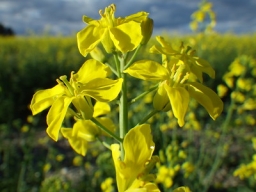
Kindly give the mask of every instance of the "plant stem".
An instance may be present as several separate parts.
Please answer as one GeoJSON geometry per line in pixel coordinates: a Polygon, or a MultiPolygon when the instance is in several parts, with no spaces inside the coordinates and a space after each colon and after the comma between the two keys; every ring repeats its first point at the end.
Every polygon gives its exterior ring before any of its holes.
{"type": "Polygon", "coordinates": [[[107,133],[119,142],[122,142],[122,139],[117,136],[109,130],[103,125],[93,117],[91,120],[93,122],[101,129],[107,133]]]}
{"type": "Polygon", "coordinates": [[[117,53],[115,53],[114,56],[114,58],[116,66],[117,76],[120,78],[121,77],[120,64],[117,53]]]}
{"type": "Polygon", "coordinates": [[[140,99],[149,93],[157,89],[157,88],[159,84],[157,83],[156,85],[152,87],[148,90],[144,92],[135,98],[131,100],[131,103],[133,103],[140,99]]]}
{"type": "Polygon", "coordinates": [[[126,65],[124,66],[123,70],[127,69],[133,62],[133,61],[138,53],[141,47],[142,47],[141,43],[136,49],[134,53],[126,65]]]}
{"type": "Polygon", "coordinates": [[[104,141],[100,139],[102,138],[97,137],[98,141],[100,141],[102,144],[104,146],[110,150],[111,150],[111,146],[107,143],[104,141]]]}
{"type": "MultiPolygon", "coordinates": [[[[124,68],[125,62],[125,58],[123,57],[124,58],[120,58],[120,62],[121,76],[123,78],[122,91],[121,90],[120,105],[119,121],[120,127],[120,138],[123,139],[128,131],[128,114],[127,89],[127,74],[123,73],[122,72],[124,68]]],[[[124,159],[124,149],[122,143],[121,144],[121,159],[124,159]]]]}
{"type": "Polygon", "coordinates": [[[154,109],[153,111],[152,111],[146,116],[141,120],[142,121],[137,124],[138,125],[140,125],[144,123],[150,118],[155,115],[158,111],[154,109]]]}
{"type": "Polygon", "coordinates": [[[235,103],[233,99],[231,99],[231,103],[228,110],[227,116],[223,124],[222,125],[222,132],[219,141],[220,144],[218,145],[216,154],[214,162],[212,167],[209,173],[206,178],[207,183],[202,191],[205,192],[209,189],[210,182],[213,178],[214,174],[221,164],[222,160],[221,153],[222,155],[223,146],[222,144],[226,137],[227,131],[228,133],[228,126],[231,120],[233,113],[235,105],[235,103]]]}
{"type": "Polygon", "coordinates": [[[109,63],[105,63],[111,70],[116,76],[119,76],[118,72],[113,68],[115,67],[112,67],[109,63]]]}

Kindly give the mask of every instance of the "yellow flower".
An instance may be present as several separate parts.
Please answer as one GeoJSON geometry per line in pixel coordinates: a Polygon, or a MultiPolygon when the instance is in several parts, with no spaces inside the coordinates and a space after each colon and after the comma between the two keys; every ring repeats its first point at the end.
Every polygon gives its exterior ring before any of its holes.
{"type": "Polygon", "coordinates": [[[138,191],[159,191],[156,185],[150,182],[154,179],[154,175],[148,173],[153,167],[158,160],[157,157],[152,156],[155,146],[154,141],[153,143],[150,127],[151,126],[147,124],[143,124],[135,127],[128,132],[125,137],[123,143],[125,154],[123,162],[120,159],[120,144],[115,144],[111,145],[112,153],[113,158],[116,171],[116,177],[118,189],[119,192],[138,191]]]}
{"type": "Polygon", "coordinates": [[[189,176],[191,172],[192,173],[193,172],[195,168],[193,164],[189,162],[186,162],[182,164],[182,169],[183,169],[185,173],[184,174],[185,178],[189,176]]]}
{"type": "Polygon", "coordinates": [[[50,89],[42,90],[36,92],[33,97],[30,105],[33,115],[35,115],[42,111],[51,106],[51,107],[47,115],[47,124],[48,126],[46,131],[51,138],[56,141],[58,140],[59,131],[61,127],[66,114],[69,109],[70,104],[72,103],[77,111],[76,117],[77,116],[82,119],[90,119],[93,114],[93,106],[91,102],[91,97],[98,101],[105,102],[111,101],[116,98],[120,91],[122,83],[122,79],[113,80],[106,78],[109,73],[109,68],[103,64],[98,61],[90,59],[86,61],[82,66],[77,73],[72,72],[71,75],[70,81],[67,80],[66,76],[62,76],[59,78],[63,81],[57,80],[58,83],[59,84],[50,89]]]}
{"type": "MultiPolygon", "coordinates": [[[[101,132],[101,129],[91,121],[89,120],[77,120],[77,122],[73,125],[73,129],[71,128],[61,128],[61,132],[65,138],[67,138],[71,146],[77,153],[82,155],[85,156],[87,152],[88,147],[88,143],[95,140],[97,136],[104,134],[105,134],[105,132],[101,132]]],[[[104,115],[110,112],[110,108],[108,104],[106,103],[101,102],[97,102],[94,106],[94,111],[93,115],[97,120],[99,122],[107,128],[112,132],[114,132],[115,128],[115,126],[112,120],[106,117],[98,117],[104,115]]]]}
{"type": "Polygon", "coordinates": [[[244,110],[255,110],[256,108],[256,100],[252,98],[248,98],[250,99],[246,99],[243,104],[243,106],[242,106],[244,110]]]}
{"type": "Polygon", "coordinates": [[[73,159],[73,165],[76,166],[81,166],[83,162],[83,158],[80,156],[75,156],[73,159]]]}
{"type": "Polygon", "coordinates": [[[89,26],[87,26],[79,32],[77,33],[77,37],[78,47],[81,54],[85,56],[92,50],[101,42],[103,46],[108,53],[115,51],[115,49],[124,53],[130,51],[134,50],[141,42],[143,37],[141,25],[142,21],[145,21],[149,13],[143,12],[139,12],[131,15],[124,18],[115,18],[114,14],[116,9],[116,5],[112,4],[106,8],[104,13],[100,9],[101,20],[95,20],[87,16],[83,16],[83,21],[89,26]]]}
{"type": "Polygon", "coordinates": [[[56,157],[56,160],[59,162],[63,161],[64,157],[65,159],[64,155],[60,154],[59,153],[56,157]]]}
{"type": "Polygon", "coordinates": [[[29,126],[27,125],[23,125],[21,128],[21,132],[25,133],[29,131],[29,126]]]}
{"type": "Polygon", "coordinates": [[[221,84],[219,86],[218,84],[217,90],[218,94],[221,98],[225,96],[227,94],[228,90],[228,89],[225,85],[221,84]]]}
{"type": "Polygon", "coordinates": [[[187,54],[188,50],[184,51],[182,47],[180,51],[175,51],[164,39],[160,37],[157,39],[163,47],[153,46],[150,50],[155,53],[159,53],[163,54],[163,65],[160,64],[154,61],[146,60],[137,61],[126,70],[124,71],[134,77],[151,81],[161,81],[153,100],[153,105],[155,109],[168,111],[171,104],[174,116],[178,119],[179,126],[184,126],[184,118],[188,107],[190,96],[197,100],[207,111],[214,120],[219,116],[223,109],[223,103],[216,93],[209,88],[203,85],[199,82],[203,82],[202,73],[207,73],[210,77],[214,77],[214,70],[210,67],[209,63],[195,56],[191,53],[187,54]],[[167,60],[166,55],[173,56],[169,63],[167,60]],[[196,79],[200,80],[197,83],[196,79]]]}
{"type": "Polygon", "coordinates": [[[105,179],[101,184],[101,188],[103,192],[113,192],[114,191],[114,187],[112,185],[114,180],[112,179],[114,178],[109,177],[105,179]]]}
{"type": "Polygon", "coordinates": [[[176,174],[177,170],[176,172],[172,167],[168,167],[164,165],[163,165],[159,167],[158,168],[158,172],[156,181],[157,183],[161,183],[163,184],[165,188],[170,188],[173,184],[173,179],[176,174]]]}
{"type": "Polygon", "coordinates": [[[235,101],[240,103],[244,103],[245,99],[246,99],[244,94],[241,92],[237,91],[233,91],[231,94],[231,98],[235,100],[235,101]]]}
{"type": "Polygon", "coordinates": [[[173,192],[191,192],[189,188],[184,186],[176,188],[173,192]]]}

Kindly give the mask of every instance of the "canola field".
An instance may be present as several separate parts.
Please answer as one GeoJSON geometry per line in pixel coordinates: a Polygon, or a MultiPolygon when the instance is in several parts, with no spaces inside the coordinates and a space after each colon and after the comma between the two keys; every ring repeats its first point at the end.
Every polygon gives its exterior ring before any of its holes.
{"type": "MultiPolygon", "coordinates": [[[[213,90],[218,93],[224,103],[224,109],[221,115],[215,121],[210,118],[205,109],[192,99],[189,104],[189,109],[185,117],[186,123],[181,129],[171,111],[159,113],[148,120],[151,124],[154,140],[157,144],[154,153],[161,157],[154,171],[156,175],[156,183],[162,191],[171,191],[179,186],[188,186],[193,191],[222,191],[233,192],[238,191],[253,192],[256,188],[256,34],[244,35],[222,34],[177,36],[162,34],[175,47],[179,47],[182,42],[194,49],[199,57],[208,61],[216,72],[215,79],[211,79],[207,76],[203,76],[205,84],[213,90]]],[[[46,112],[33,117],[29,107],[33,94],[40,89],[46,89],[55,85],[58,78],[63,75],[70,76],[71,71],[77,71],[90,56],[85,58],[79,54],[75,37],[20,37],[0,38],[0,141],[0,188],[2,192],[16,191],[21,192],[29,191],[52,192],[63,191],[67,192],[94,191],[116,191],[115,175],[111,151],[107,149],[97,141],[89,143],[88,152],[84,157],[73,151],[66,140],[53,141],[45,133],[46,124],[45,120],[46,112]]],[[[154,93],[150,92],[143,99],[129,105],[130,126],[136,126],[135,122],[152,108],[152,98],[154,93]]],[[[134,98],[142,92],[153,87],[151,83],[133,79],[129,84],[129,97],[134,98]]],[[[140,50],[137,59],[149,58],[156,61],[161,61],[159,55],[149,54],[147,51],[154,41],[154,37],[148,44],[140,50]]],[[[111,117],[117,123],[117,103],[111,103],[112,107],[111,117]]],[[[68,126],[72,122],[63,122],[68,126]]]]}

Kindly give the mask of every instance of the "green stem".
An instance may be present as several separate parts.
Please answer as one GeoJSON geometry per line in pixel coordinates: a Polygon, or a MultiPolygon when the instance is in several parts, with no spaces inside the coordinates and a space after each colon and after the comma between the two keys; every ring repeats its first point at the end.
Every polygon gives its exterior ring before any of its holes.
{"type": "Polygon", "coordinates": [[[157,83],[156,85],[152,87],[148,90],[144,92],[135,98],[131,100],[131,103],[133,103],[140,99],[149,93],[156,90],[159,84],[157,83]]]}
{"type": "Polygon", "coordinates": [[[69,113],[75,117],[79,119],[83,118],[77,114],[79,113],[77,113],[72,109],[69,107],[68,110],[69,113]]]}
{"type": "Polygon", "coordinates": [[[109,130],[103,125],[93,117],[94,118],[90,119],[91,121],[95,123],[98,127],[107,133],[119,142],[122,142],[122,139],[117,136],[109,130]]]}
{"type": "Polygon", "coordinates": [[[22,162],[21,167],[20,173],[19,174],[17,188],[17,192],[23,192],[24,190],[24,181],[25,177],[26,163],[24,162],[22,162]]]}
{"type": "MultiPolygon", "coordinates": [[[[123,139],[128,131],[128,114],[127,89],[127,74],[123,73],[121,73],[121,77],[123,78],[122,91],[121,89],[120,106],[119,121],[120,127],[120,138],[123,139]]],[[[125,58],[120,58],[120,65],[121,71],[123,71],[125,63],[125,58]]],[[[121,144],[121,159],[124,159],[124,149],[122,143],[121,144]]]]}
{"type": "Polygon", "coordinates": [[[158,111],[154,109],[153,111],[152,111],[140,121],[137,125],[140,125],[144,123],[150,118],[155,115],[158,111]]]}
{"type": "Polygon", "coordinates": [[[98,136],[97,138],[102,144],[102,145],[111,150],[111,146],[100,138],[98,136]]]}
{"type": "MultiPolygon", "coordinates": [[[[232,116],[236,106],[236,103],[235,98],[229,97],[231,98],[231,102],[229,107],[228,110],[226,118],[223,124],[222,123],[221,135],[219,141],[219,145],[218,145],[216,154],[215,158],[214,163],[207,177],[207,182],[204,188],[203,192],[205,192],[209,189],[210,181],[212,180],[215,173],[221,164],[223,159],[221,156],[222,155],[223,147],[223,143],[225,143],[226,136],[228,132],[229,125],[232,119],[232,116]]],[[[239,90],[239,88],[237,85],[233,91],[234,92],[235,92],[239,90]]],[[[238,78],[243,78],[245,75],[245,71],[244,73],[238,78]]]]}
{"type": "Polygon", "coordinates": [[[113,68],[115,67],[112,67],[109,63],[105,63],[111,70],[116,76],[119,76],[118,72],[113,68]]]}
{"type": "MultiPolygon", "coordinates": [[[[187,133],[188,134],[188,138],[189,144],[192,144],[194,139],[194,130],[193,132],[192,128],[190,128],[187,133]]],[[[192,157],[194,153],[193,149],[194,148],[190,147],[188,149],[188,158],[187,158],[189,162],[194,162],[192,160],[193,158],[192,157]]]]}
{"type": "Polygon", "coordinates": [[[221,165],[222,159],[221,155],[222,155],[223,148],[223,144],[225,141],[226,135],[228,131],[228,126],[231,120],[233,114],[234,106],[235,108],[235,103],[233,99],[232,98],[228,111],[227,116],[224,122],[221,131],[222,129],[222,132],[219,141],[219,145],[218,145],[216,154],[214,162],[212,167],[209,173],[206,178],[207,183],[202,191],[205,192],[209,189],[210,184],[210,180],[211,182],[216,171],[219,167],[221,165]]]}
{"type": "Polygon", "coordinates": [[[114,58],[116,66],[117,75],[120,79],[121,75],[120,64],[117,53],[114,53],[114,58]]]}
{"type": "Polygon", "coordinates": [[[126,70],[133,62],[138,53],[138,52],[142,46],[141,43],[136,49],[132,56],[126,65],[125,64],[124,70],[126,70]]]}

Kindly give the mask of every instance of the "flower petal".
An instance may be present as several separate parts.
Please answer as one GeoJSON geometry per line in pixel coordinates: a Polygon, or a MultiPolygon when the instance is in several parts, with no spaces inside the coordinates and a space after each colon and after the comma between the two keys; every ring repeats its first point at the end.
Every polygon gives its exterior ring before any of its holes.
{"type": "Polygon", "coordinates": [[[70,128],[61,128],[61,132],[63,136],[67,139],[68,139],[70,145],[77,153],[82,155],[85,156],[87,151],[88,144],[86,140],[81,139],[77,139],[77,138],[72,136],[72,129],[70,128]]]}
{"type": "Polygon", "coordinates": [[[72,101],[72,103],[84,119],[91,119],[93,115],[93,110],[94,110],[93,106],[91,102],[91,98],[89,97],[80,96],[76,96],[72,101]]]}
{"type": "Polygon", "coordinates": [[[189,94],[185,88],[181,87],[174,87],[176,88],[170,87],[166,84],[164,86],[170,100],[174,116],[178,119],[178,123],[181,128],[183,126],[185,122],[184,121],[185,114],[186,114],[189,102],[189,94]]]}
{"type": "Polygon", "coordinates": [[[33,96],[30,106],[30,107],[32,111],[33,115],[35,115],[52,105],[56,98],[59,96],[63,95],[65,92],[65,90],[63,86],[59,84],[50,89],[41,90],[36,92],[33,96]]]}
{"type": "Polygon", "coordinates": [[[74,74],[74,81],[76,81],[85,84],[97,78],[103,78],[107,77],[110,73],[110,71],[109,67],[98,61],[93,59],[90,59],[86,61],[85,62],[81,67],[78,72],[74,74]]]}
{"type": "Polygon", "coordinates": [[[134,21],[129,21],[131,22],[124,23],[116,27],[110,28],[110,37],[112,40],[116,48],[123,53],[125,53],[134,50],[140,43],[143,37],[141,33],[141,24],[134,21]]]}
{"type": "Polygon", "coordinates": [[[47,115],[47,124],[48,126],[46,131],[51,138],[56,141],[58,140],[59,131],[61,127],[69,106],[72,101],[73,98],[67,97],[59,97],[52,105],[47,115]]]}
{"type": "Polygon", "coordinates": [[[144,166],[147,161],[151,158],[155,145],[152,138],[150,126],[149,124],[144,124],[135,127],[128,132],[124,139],[123,143],[125,151],[125,155],[124,162],[127,164],[131,164],[133,165],[135,170],[140,172],[140,168],[144,169],[144,166]]]}
{"type": "Polygon", "coordinates": [[[102,33],[102,38],[101,42],[104,48],[107,53],[113,53],[115,50],[115,46],[110,36],[110,31],[108,30],[107,29],[103,35],[102,33]]]}
{"type": "Polygon", "coordinates": [[[163,84],[162,82],[159,86],[157,91],[154,96],[153,101],[153,105],[155,109],[160,111],[162,110],[166,111],[170,110],[170,103],[169,98],[165,89],[163,85],[163,84]]]}
{"type": "Polygon", "coordinates": [[[100,133],[100,130],[92,121],[88,120],[79,120],[74,124],[73,129],[73,136],[79,139],[85,140],[89,142],[90,141],[94,141],[96,136],[100,133]]]}
{"type": "Polygon", "coordinates": [[[98,102],[100,101],[96,102],[94,106],[94,110],[93,117],[97,117],[101,115],[105,115],[109,113],[110,113],[111,109],[108,103],[104,102],[98,102]]]}
{"type": "Polygon", "coordinates": [[[198,57],[193,57],[194,60],[199,69],[200,70],[205,73],[208,74],[211,78],[215,78],[215,72],[213,68],[211,66],[209,62],[205,60],[198,57]]]}
{"type": "Polygon", "coordinates": [[[174,192],[191,192],[189,188],[184,186],[180,187],[179,187],[174,190],[174,192]]]}
{"type": "Polygon", "coordinates": [[[173,56],[174,55],[180,55],[180,53],[172,48],[171,44],[170,44],[166,41],[165,40],[163,37],[159,36],[157,36],[156,39],[160,44],[162,46],[154,45],[150,48],[150,53],[162,54],[167,55],[173,56]]]}
{"type": "Polygon", "coordinates": [[[136,13],[125,17],[124,20],[125,22],[134,21],[141,23],[142,21],[146,19],[146,18],[149,14],[149,13],[142,11],[140,12],[138,12],[136,13]]]}
{"type": "Polygon", "coordinates": [[[121,89],[122,84],[123,80],[124,79],[120,78],[116,80],[114,80],[106,78],[99,78],[91,81],[85,85],[83,86],[82,84],[81,89],[81,94],[92,97],[93,98],[98,101],[104,102],[108,102],[114,100],[118,95],[121,89]]]}
{"type": "Polygon", "coordinates": [[[91,50],[95,48],[97,44],[101,41],[102,34],[104,34],[105,29],[100,27],[98,27],[94,25],[89,25],[77,33],[77,38],[78,48],[80,52],[83,56],[86,56],[91,50]]]}
{"type": "Polygon", "coordinates": [[[152,139],[150,125],[145,124],[134,127],[126,134],[123,143],[125,154],[123,163],[120,159],[120,154],[119,145],[115,144],[111,145],[112,155],[114,162],[116,170],[116,174],[118,189],[118,191],[124,191],[128,189],[132,185],[134,181],[136,181],[140,173],[142,173],[145,168],[145,165],[151,158],[155,145],[152,139]]]}
{"type": "Polygon", "coordinates": [[[118,144],[112,144],[111,146],[112,156],[114,163],[116,171],[116,176],[118,191],[125,191],[126,187],[126,179],[124,174],[123,176],[123,170],[125,167],[125,166],[121,160],[120,161],[121,154],[120,149],[120,145],[118,144]]]}
{"type": "Polygon", "coordinates": [[[156,184],[152,183],[148,182],[150,183],[148,183],[143,187],[147,189],[147,192],[160,192],[160,191],[157,186],[156,184]]]}
{"type": "Polygon", "coordinates": [[[141,60],[134,63],[127,69],[123,72],[127,73],[132,76],[140,79],[153,81],[158,80],[165,80],[169,77],[169,73],[167,69],[160,64],[154,61],[148,60],[141,60]]]}
{"type": "Polygon", "coordinates": [[[199,83],[195,82],[190,82],[192,83],[188,83],[188,91],[191,96],[192,97],[196,99],[207,111],[211,117],[211,118],[215,120],[221,113],[223,109],[223,102],[215,92],[209,88],[199,83]]]}

